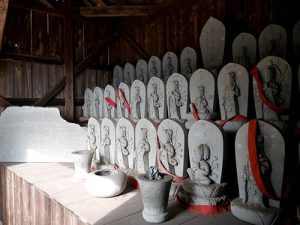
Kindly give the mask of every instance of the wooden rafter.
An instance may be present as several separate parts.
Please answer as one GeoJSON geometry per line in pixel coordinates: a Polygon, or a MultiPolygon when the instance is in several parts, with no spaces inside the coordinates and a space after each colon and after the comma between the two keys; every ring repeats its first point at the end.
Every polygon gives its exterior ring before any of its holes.
{"type": "Polygon", "coordinates": [[[149,15],[151,8],[151,7],[147,5],[145,6],[119,6],[121,5],[111,6],[102,5],[98,7],[81,7],[80,10],[80,14],[85,17],[119,17],[140,16],[145,16],[149,15]]]}
{"type": "Polygon", "coordinates": [[[8,8],[9,0],[0,0],[0,50],[1,52],[2,41],[4,33],[4,30],[6,18],[8,8]]]}
{"type": "Polygon", "coordinates": [[[148,53],[137,43],[131,35],[126,32],[120,32],[121,37],[125,40],[132,45],[139,54],[142,57],[148,59],[150,57],[148,53]]]}
{"type": "Polygon", "coordinates": [[[6,100],[4,98],[0,96],[0,108],[4,108],[4,109],[9,106],[12,106],[12,104],[6,100]]]}
{"type": "Polygon", "coordinates": [[[46,0],[39,0],[39,2],[49,8],[55,9],[55,7],[54,7],[46,0]]]}

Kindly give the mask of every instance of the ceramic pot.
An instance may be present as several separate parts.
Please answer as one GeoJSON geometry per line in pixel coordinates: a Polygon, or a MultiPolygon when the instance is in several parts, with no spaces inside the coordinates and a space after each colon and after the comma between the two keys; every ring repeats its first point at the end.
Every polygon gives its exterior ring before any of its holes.
{"type": "Polygon", "coordinates": [[[101,197],[103,198],[116,196],[122,193],[124,190],[127,184],[127,177],[125,173],[121,170],[98,170],[88,174],[86,177],[85,185],[88,192],[92,195],[97,197],[101,197]]]}
{"type": "Polygon", "coordinates": [[[142,213],[144,218],[147,222],[154,223],[160,223],[166,221],[168,218],[168,210],[167,212],[169,194],[173,178],[169,175],[164,175],[163,179],[157,180],[151,180],[143,174],[138,176],[138,180],[140,187],[144,208],[142,213]]]}
{"type": "Polygon", "coordinates": [[[74,160],[74,170],[75,168],[74,177],[77,179],[85,179],[85,178],[90,171],[91,164],[94,152],[95,151],[89,150],[78,150],[80,151],[76,151],[72,152],[73,162],[74,160]]]}

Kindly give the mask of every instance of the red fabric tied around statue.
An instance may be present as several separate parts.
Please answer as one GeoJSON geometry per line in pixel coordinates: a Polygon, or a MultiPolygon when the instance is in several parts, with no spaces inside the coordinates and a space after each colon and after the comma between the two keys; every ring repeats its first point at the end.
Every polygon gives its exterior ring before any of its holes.
{"type": "Polygon", "coordinates": [[[105,101],[110,105],[115,108],[117,108],[117,106],[116,102],[115,102],[111,99],[107,97],[105,97],[105,101]]]}
{"type": "Polygon", "coordinates": [[[118,91],[118,95],[121,100],[124,101],[126,107],[129,114],[131,114],[131,109],[129,104],[122,89],[119,88],[118,91]]]}

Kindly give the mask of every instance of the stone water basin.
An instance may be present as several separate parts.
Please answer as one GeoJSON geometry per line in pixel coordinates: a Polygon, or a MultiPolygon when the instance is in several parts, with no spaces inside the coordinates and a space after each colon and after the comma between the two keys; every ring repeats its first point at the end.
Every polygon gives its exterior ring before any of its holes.
{"type": "Polygon", "coordinates": [[[92,195],[98,197],[104,198],[113,197],[118,195],[122,193],[126,187],[127,183],[127,178],[126,174],[122,170],[114,169],[106,169],[104,170],[100,170],[94,171],[90,173],[86,176],[85,185],[88,192],[92,195]]]}

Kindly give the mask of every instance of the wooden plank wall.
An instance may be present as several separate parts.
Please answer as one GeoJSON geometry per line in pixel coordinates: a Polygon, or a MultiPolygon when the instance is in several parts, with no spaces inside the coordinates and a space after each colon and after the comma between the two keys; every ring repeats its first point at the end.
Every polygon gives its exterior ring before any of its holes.
{"type": "Polygon", "coordinates": [[[80,220],[80,218],[44,193],[9,170],[8,168],[1,165],[0,168],[0,220],[6,225],[81,225],[88,225],[88,224],[80,220]]]}

